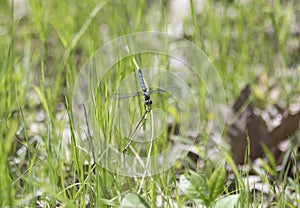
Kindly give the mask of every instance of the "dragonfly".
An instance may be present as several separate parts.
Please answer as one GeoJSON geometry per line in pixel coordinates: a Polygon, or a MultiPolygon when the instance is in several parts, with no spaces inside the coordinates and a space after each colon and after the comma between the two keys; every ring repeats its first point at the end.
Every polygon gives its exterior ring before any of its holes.
{"type": "Polygon", "coordinates": [[[115,94],[112,96],[116,99],[123,99],[130,98],[138,96],[144,96],[144,104],[145,108],[150,109],[152,104],[152,101],[150,95],[153,93],[158,93],[162,94],[163,93],[168,91],[166,90],[173,90],[171,89],[176,87],[168,87],[167,89],[159,88],[147,88],[145,84],[143,74],[141,69],[139,67],[138,72],[138,74],[140,82],[140,87],[141,85],[142,90],[134,93],[126,94],[115,94]]]}
{"type": "Polygon", "coordinates": [[[122,153],[125,154],[128,148],[131,144],[133,141],[133,139],[146,120],[147,118],[148,113],[151,111],[152,102],[150,94],[154,92],[162,92],[165,90],[161,89],[149,90],[146,86],[143,75],[142,70],[142,69],[138,67],[138,71],[137,71],[140,83],[140,86],[142,91],[137,92],[133,94],[121,95],[118,96],[119,99],[128,98],[143,95],[144,97],[144,107],[145,111],[141,119],[137,125],[134,130],[129,137],[129,140],[122,150],[122,153]]]}
{"type": "Polygon", "coordinates": [[[133,139],[139,130],[143,125],[147,118],[148,113],[151,111],[152,102],[151,98],[151,94],[155,92],[160,93],[167,92],[167,90],[160,88],[154,88],[156,89],[148,88],[146,87],[145,80],[143,75],[142,70],[139,66],[134,58],[133,57],[133,61],[137,69],[138,76],[140,83],[141,91],[131,94],[120,94],[122,95],[115,94],[114,97],[118,99],[130,98],[133,97],[143,95],[144,97],[144,107],[145,111],[141,119],[137,125],[134,130],[128,138],[129,138],[129,140],[122,150],[122,153],[125,154],[128,148],[131,144],[133,141],[133,139]]]}

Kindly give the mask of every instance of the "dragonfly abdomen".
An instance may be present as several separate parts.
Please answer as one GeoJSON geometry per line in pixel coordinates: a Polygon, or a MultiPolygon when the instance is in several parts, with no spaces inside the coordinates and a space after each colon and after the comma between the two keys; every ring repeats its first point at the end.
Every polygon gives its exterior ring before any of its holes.
{"type": "Polygon", "coordinates": [[[138,73],[140,81],[141,87],[143,92],[146,92],[147,91],[143,77],[141,69],[139,67],[138,72],[138,73]]]}

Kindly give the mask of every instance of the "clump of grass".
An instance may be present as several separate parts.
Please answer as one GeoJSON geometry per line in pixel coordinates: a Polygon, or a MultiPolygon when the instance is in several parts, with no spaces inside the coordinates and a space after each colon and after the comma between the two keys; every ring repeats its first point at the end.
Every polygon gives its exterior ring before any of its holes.
{"type": "MultiPolygon", "coordinates": [[[[202,204],[209,206],[219,201],[222,194],[227,195],[231,193],[226,185],[217,189],[202,181],[211,180],[212,170],[224,167],[212,167],[209,162],[185,160],[181,161],[168,171],[143,179],[125,177],[109,172],[82,155],[77,146],[71,107],[72,92],[79,70],[86,60],[104,43],[126,33],[149,30],[167,31],[170,2],[165,0],[156,2],[136,1],[89,1],[84,3],[77,1],[38,2],[33,0],[29,2],[27,13],[16,19],[13,3],[2,2],[0,9],[0,135],[0,164],[2,168],[0,174],[1,189],[0,200],[2,206],[59,206],[78,207],[93,206],[97,207],[125,205],[129,203],[139,203],[146,207],[169,207],[202,204]],[[192,198],[180,184],[178,178],[187,176],[191,168],[197,171],[193,176],[203,182],[197,187],[202,191],[192,198]],[[38,112],[45,116],[42,120],[37,119],[38,112]]],[[[299,88],[299,58],[296,45],[299,33],[291,30],[299,21],[299,5],[294,2],[267,2],[260,1],[232,2],[206,1],[201,12],[197,12],[196,1],[190,1],[190,13],[183,22],[182,34],[198,45],[208,54],[221,77],[229,102],[238,95],[242,86],[250,82],[255,85],[256,78],[263,74],[269,76],[284,74],[287,70],[295,72],[297,78],[292,80],[293,89],[299,88]]],[[[256,206],[263,205],[263,199],[271,200],[270,205],[281,206],[299,206],[299,193],[298,172],[292,177],[283,172],[278,175],[274,171],[275,166],[272,157],[268,157],[270,164],[263,167],[266,172],[260,176],[276,198],[260,193],[254,195],[248,183],[243,180],[244,173],[236,168],[230,156],[224,154],[225,160],[235,175],[237,182],[234,192],[240,195],[236,206],[256,206]],[[270,175],[276,178],[276,185],[266,178],[270,175]],[[295,195],[287,195],[285,190],[290,190],[295,195]]],[[[110,108],[98,97],[95,102],[104,106],[94,114],[103,121],[103,108],[110,108]]],[[[107,135],[111,134],[111,120],[104,120],[101,124],[107,135]]],[[[280,81],[281,85],[289,90],[290,76],[280,81]]],[[[142,61],[151,62],[145,55],[142,61]]],[[[290,91],[286,91],[284,97],[289,97],[290,91]]],[[[297,159],[296,154],[292,156],[295,164],[297,159]]],[[[206,115],[203,119],[207,121],[211,119],[206,115]]],[[[221,181],[230,181],[224,176],[221,181]]],[[[121,137],[118,145],[123,142],[121,137]]],[[[203,157],[208,153],[203,151],[203,157]]],[[[249,180],[249,174],[244,177],[249,180]]],[[[121,65],[116,67],[128,67],[121,65]]]]}

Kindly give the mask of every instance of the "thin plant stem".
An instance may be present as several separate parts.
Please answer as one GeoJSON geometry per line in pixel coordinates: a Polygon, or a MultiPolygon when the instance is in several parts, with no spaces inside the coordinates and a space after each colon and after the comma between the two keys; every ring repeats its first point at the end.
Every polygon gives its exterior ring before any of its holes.
{"type": "Polygon", "coordinates": [[[144,182],[145,176],[146,178],[146,174],[148,171],[148,167],[151,155],[152,147],[153,147],[154,131],[154,124],[153,113],[151,110],[150,113],[152,123],[151,128],[152,132],[151,130],[150,146],[148,152],[146,164],[144,174],[143,174],[141,182],[138,190],[137,193],[140,193],[142,186],[144,182]]]}

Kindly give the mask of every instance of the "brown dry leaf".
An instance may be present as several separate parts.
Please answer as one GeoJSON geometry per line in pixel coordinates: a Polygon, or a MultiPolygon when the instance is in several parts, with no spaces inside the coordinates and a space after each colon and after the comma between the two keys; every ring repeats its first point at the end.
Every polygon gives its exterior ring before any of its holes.
{"type": "Polygon", "coordinates": [[[232,153],[233,158],[237,164],[243,164],[247,147],[247,136],[250,143],[250,159],[254,160],[256,158],[263,156],[263,151],[260,143],[266,144],[269,149],[274,153],[275,157],[279,157],[275,154],[279,152],[278,148],[278,144],[283,141],[287,139],[292,135],[298,130],[299,130],[300,112],[292,113],[287,109],[283,110],[282,112],[278,112],[282,118],[280,123],[277,127],[272,130],[269,129],[265,120],[261,116],[256,114],[254,110],[252,102],[248,102],[251,94],[251,89],[248,84],[242,91],[240,95],[230,110],[229,118],[226,122],[229,127],[227,133],[230,139],[230,142],[232,153]]]}

